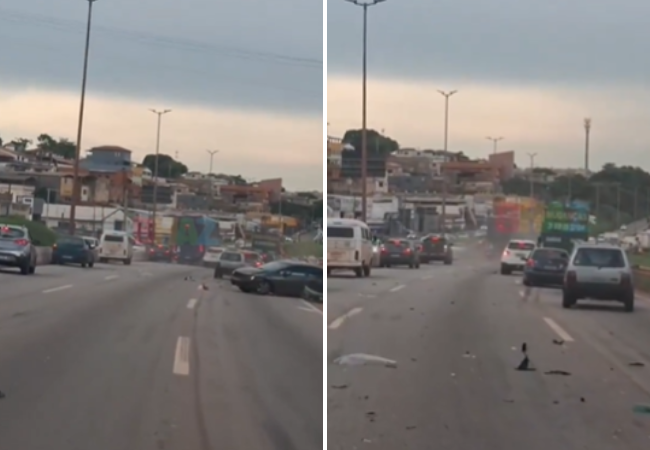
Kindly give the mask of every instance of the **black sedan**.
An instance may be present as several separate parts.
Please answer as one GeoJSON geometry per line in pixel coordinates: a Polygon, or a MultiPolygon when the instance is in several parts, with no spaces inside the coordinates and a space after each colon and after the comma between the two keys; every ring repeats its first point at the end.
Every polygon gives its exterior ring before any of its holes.
{"type": "Polygon", "coordinates": [[[389,239],[380,247],[379,262],[379,267],[387,267],[403,265],[412,268],[419,268],[420,264],[420,245],[416,242],[406,239],[389,239]]]}
{"type": "Polygon", "coordinates": [[[160,244],[156,245],[153,245],[148,248],[148,260],[155,262],[166,262],[171,263],[174,258],[174,253],[170,247],[160,244]]]}
{"type": "Polygon", "coordinates": [[[322,284],[323,272],[321,267],[297,261],[284,260],[270,262],[259,267],[243,267],[232,272],[231,283],[244,292],[251,293],[257,293],[263,295],[272,294],[284,296],[303,296],[307,285],[311,286],[318,281],[322,284]]]}
{"type": "Polygon", "coordinates": [[[560,287],[563,283],[564,275],[568,261],[569,256],[566,250],[558,248],[543,247],[535,249],[529,257],[524,268],[523,283],[525,286],[534,287],[555,286],[560,287]]]}

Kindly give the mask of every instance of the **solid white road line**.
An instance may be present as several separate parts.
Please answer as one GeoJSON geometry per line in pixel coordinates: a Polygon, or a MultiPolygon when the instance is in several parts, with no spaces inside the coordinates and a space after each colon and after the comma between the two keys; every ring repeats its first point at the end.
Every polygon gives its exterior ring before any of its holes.
{"type": "Polygon", "coordinates": [[[48,289],[41,291],[45,294],[52,293],[68,289],[72,288],[74,286],[71,284],[67,284],[69,285],[64,285],[48,289]]]}
{"type": "Polygon", "coordinates": [[[117,275],[109,275],[104,278],[104,279],[108,281],[111,280],[113,280],[119,278],[119,276],[117,275]]]}
{"type": "Polygon", "coordinates": [[[198,302],[198,299],[194,298],[193,298],[189,300],[187,306],[188,309],[193,309],[197,306],[198,302]]]}
{"type": "Polygon", "coordinates": [[[323,313],[323,311],[322,310],[303,300],[302,301],[303,307],[300,308],[300,309],[312,312],[318,313],[322,315],[323,313]]]}
{"type": "Polygon", "coordinates": [[[567,332],[558,324],[552,319],[547,317],[542,318],[546,323],[560,338],[566,342],[575,342],[571,335],[567,332]]]}
{"type": "Polygon", "coordinates": [[[403,285],[398,285],[390,289],[389,291],[395,293],[393,292],[397,292],[406,287],[404,286],[406,285],[401,284],[403,285]]]}
{"type": "Polygon", "coordinates": [[[190,337],[178,337],[175,353],[173,368],[173,373],[177,375],[184,376],[188,376],[190,372],[190,363],[189,359],[190,351],[190,337]]]}
{"type": "Polygon", "coordinates": [[[363,309],[361,308],[353,308],[353,309],[349,311],[343,315],[334,320],[328,327],[329,329],[333,330],[337,329],[347,320],[355,315],[360,313],[363,309]]]}

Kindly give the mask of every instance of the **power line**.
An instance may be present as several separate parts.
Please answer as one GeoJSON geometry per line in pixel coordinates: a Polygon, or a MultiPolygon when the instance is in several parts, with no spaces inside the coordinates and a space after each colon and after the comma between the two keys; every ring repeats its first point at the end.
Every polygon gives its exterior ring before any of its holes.
{"type": "MultiPolygon", "coordinates": [[[[323,64],[322,60],[263,51],[258,51],[230,46],[218,45],[175,37],[163,36],[115,27],[97,25],[93,27],[93,33],[104,34],[149,46],[173,49],[184,51],[192,51],[212,53],[220,56],[269,64],[285,65],[317,70],[322,70],[323,64]]],[[[0,8],[0,21],[11,22],[19,24],[31,24],[63,32],[81,34],[85,31],[83,22],[69,19],[63,19],[39,14],[23,12],[0,8]]]]}
{"type": "MultiPolygon", "coordinates": [[[[241,76],[231,77],[218,77],[219,73],[191,68],[187,65],[171,64],[167,64],[157,59],[153,62],[145,61],[139,58],[131,58],[112,50],[108,50],[111,57],[124,62],[130,67],[165,69],[165,72],[170,71],[186,74],[193,74],[206,77],[214,81],[224,81],[228,83],[245,86],[253,86],[265,89],[287,93],[297,94],[305,98],[322,99],[322,92],[310,90],[301,89],[293,87],[289,88],[249,79],[241,76]]],[[[11,41],[13,46],[22,47],[30,47],[48,50],[48,56],[55,57],[59,55],[62,51],[61,47],[41,42],[28,42],[24,40],[17,41],[14,36],[4,33],[0,30],[0,41],[5,42],[11,41]]],[[[117,72],[113,78],[119,77],[122,72],[117,72]]]]}

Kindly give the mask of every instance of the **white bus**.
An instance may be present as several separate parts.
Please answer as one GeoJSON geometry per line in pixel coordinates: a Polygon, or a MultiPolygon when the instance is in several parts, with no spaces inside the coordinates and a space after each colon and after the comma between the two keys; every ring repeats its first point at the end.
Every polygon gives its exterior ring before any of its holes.
{"type": "Polygon", "coordinates": [[[371,272],[371,268],[373,264],[373,255],[372,233],[367,224],[359,220],[351,219],[327,218],[327,273],[330,274],[332,270],[353,270],[357,277],[369,276],[371,272]]]}

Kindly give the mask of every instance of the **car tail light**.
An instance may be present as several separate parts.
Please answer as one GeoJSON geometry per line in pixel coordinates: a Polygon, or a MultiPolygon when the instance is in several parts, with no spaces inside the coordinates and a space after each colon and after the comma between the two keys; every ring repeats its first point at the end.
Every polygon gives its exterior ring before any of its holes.
{"type": "Polygon", "coordinates": [[[52,245],[52,249],[56,249],[57,248],[57,244],[56,243],[52,245]]]}
{"type": "Polygon", "coordinates": [[[631,285],[631,278],[630,274],[626,273],[623,273],[622,272],[620,281],[621,285],[627,287],[631,285]]]}
{"type": "Polygon", "coordinates": [[[199,253],[203,253],[204,251],[204,247],[205,246],[201,245],[199,247],[199,253]]]}
{"type": "Polygon", "coordinates": [[[259,261],[258,261],[254,263],[255,267],[261,267],[262,263],[259,261]]]}
{"type": "Polygon", "coordinates": [[[503,253],[503,256],[506,257],[510,255],[510,251],[509,250],[505,250],[503,253]]]}
{"type": "Polygon", "coordinates": [[[577,280],[577,275],[575,271],[568,271],[566,275],[566,280],[567,284],[572,284],[576,282],[577,280]]]}
{"type": "Polygon", "coordinates": [[[409,254],[411,253],[411,249],[409,248],[405,249],[404,252],[405,254],[409,254]]]}
{"type": "Polygon", "coordinates": [[[18,239],[14,241],[15,243],[16,244],[20,246],[25,246],[29,245],[29,242],[25,239],[18,239]]]}
{"type": "Polygon", "coordinates": [[[535,265],[535,261],[532,259],[528,259],[526,263],[526,266],[530,268],[533,268],[535,265]]]}

